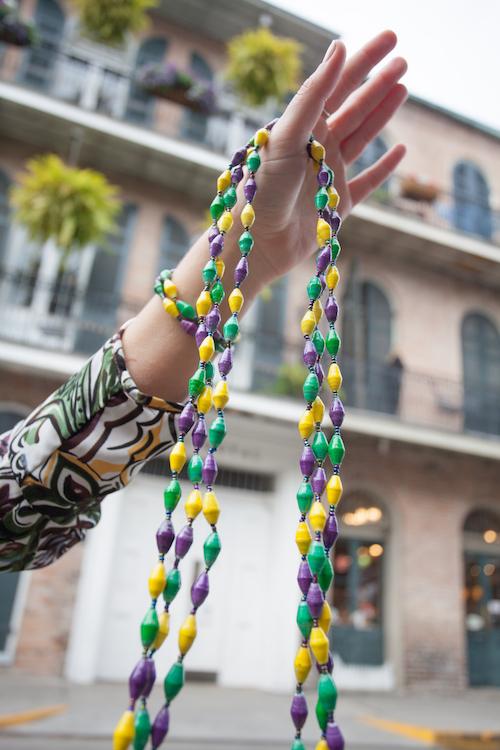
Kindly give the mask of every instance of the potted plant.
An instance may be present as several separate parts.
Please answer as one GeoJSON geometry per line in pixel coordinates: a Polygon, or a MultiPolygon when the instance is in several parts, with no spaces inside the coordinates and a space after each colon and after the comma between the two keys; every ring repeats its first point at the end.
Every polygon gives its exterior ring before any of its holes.
{"type": "Polygon", "coordinates": [[[275,36],[268,28],[262,27],[256,30],[249,30],[233,38],[228,44],[229,65],[226,76],[236,92],[251,106],[263,106],[270,97],[282,102],[290,92],[295,91],[299,84],[301,68],[300,54],[304,46],[294,39],[275,36]]]}
{"type": "Polygon", "coordinates": [[[87,36],[94,41],[113,46],[120,46],[124,44],[127,34],[140,32],[146,29],[149,23],[147,11],[158,4],[157,0],[71,0],[79,13],[83,34],[87,36]]]}
{"type": "Polygon", "coordinates": [[[410,175],[402,180],[401,187],[402,196],[416,201],[433,202],[438,198],[438,190],[434,184],[418,180],[414,175],[410,175]]]}
{"type": "Polygon", "coordinates": [[[104,242],[107,234],[116,230],[115,218],[122,206],[116,196],[118,188],[108,183],[104,175],[92,170],[66,166],[59,157],[53,154],[31,158],[27,163],[27,171],[17,175],[18,184],[11,189],[10,202],[15,212],[13,217],[27,228],[30,240],[44,243],[52,238],[62,252],[61,268],[71,252],[81,250],[88,244],[104,242]]]}
{"type": "Polygon", "coordinates": [[[0,42],[20,46],[34,46],[40,41],[34,24],[30,21],[25,21],[20,18],[14,3],[7,0],[0,0],[0,42]]]}
{"type": "Polygon", "coordinates": [[[216,108],[216,102],[215,91],[212,83],[201,78],[191,71],[181,71],[173,63],[163,64],[147,63],[138,70],[136,78],[139,85],[149,94],[167,99],[199,112],[213,112],[216,108]]]}

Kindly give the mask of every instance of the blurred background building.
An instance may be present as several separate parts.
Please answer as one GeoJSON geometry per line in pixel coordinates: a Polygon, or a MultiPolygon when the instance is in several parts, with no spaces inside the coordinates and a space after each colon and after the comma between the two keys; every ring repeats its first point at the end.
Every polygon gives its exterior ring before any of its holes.
{"type": "MultiPolygon", "coordinates": [[[[500,685],[500,216],[500,134],[412,97],[386,129],[353,165],[353,173],[372,163],[394,142],[405,141],[409,152],[399,172],[355,210],[341,230],[340,283],[343,389],[347,412],[343,430],[347,451],[342,473],[345,491],[339,510],[342,535],[335,549],[332,640],[338,686],[368,689],[414,688],[459,689],[469,685],[500,685]]],[[[118,50],[79,37],[77,20],[66,4],[50,0],[24,0],[20,7],[35,18],[43,41],[33,50],[0,44],[0,432],[8,429],[66,380],[105,339],[148,300],[157,271],[174,267],[203,227],[216,179],[233,151],[276,112],[247,109],[228,92],[221,93],[217,115],[200,114],[144,93],[135,83],[135,71],[146,62],[173,62],[217,83],[223,77],[226,41],[244,29],[266,24],[278,35],[294,37],[304,44],[304,75],[313,72],[333,34],[257,0],[161,1],[147,35],[118,50]],[[52,151],[71,163],[97,168],[121,188],[120,231],[105,248],[93,246],[74,256],[61,272],[56,248],[32,243],[9,218],[8,189],[29,156],[52,151]]],[[[303,409],[300,320],[306,303],[305,283],[316,270],[313,258],[264,293],[245,320],[227,413],[231,438],[220,448],[218,490],[223,551],[211,578],[211,595],[199,613],[199,636],[185,663],[191,678],[285,691],[294,684],[293,659],[300,640],[295,618],[300,593],[294,578],[299,559],[294,541],[301,441],[296,425],[303,409]]],[[[162,494],[168,472],[168,460],[157,459],[125,490],[105,500],[101,524],[53,567],[0,577],[0,662],[10,669],[64,675],[74,681],[125,680],[140,654],[139,624],[149,602],[146,580],[155,559],[154,534],[163,514],[162,494]]],[[[173,607],[172,635],[188,610],[188,591],[202,564],[203,518],[195,528],[195,554],[182,568],[184,585],[173,607]]],[[[177,652],[173,634],[158,653],[159,675],[166,671],[177,652]]]]}

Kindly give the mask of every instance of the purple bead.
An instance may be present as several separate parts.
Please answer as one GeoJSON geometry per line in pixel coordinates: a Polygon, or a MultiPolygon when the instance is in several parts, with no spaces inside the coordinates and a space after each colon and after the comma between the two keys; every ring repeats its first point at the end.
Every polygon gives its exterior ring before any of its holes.
{"type": "Polygon", "coordinates": [[[168,518],[166,518],[159,527],[156,534],[157,545],[159,553],[165,555],[169,550],[175,537],[175,533],[172,521],[168,518]]]}
{"type": "Polygon", "coordinates": [[[218,307],[214,306],[207,315],[205,319],[205,323],[208,331],[213,331],[217,329],[220,324],[221,320],[221,316],[218,307]]]}
{"type": "Polygon", "coordinates": [[[151,729],[151,733],[152,745],[154,749],[158,748],[163,741],[168,731],[169,725],[169,710],[167,706],[163,706],[160,710],[155,719],[151,729]]]}
{"type": "Polygon", "coordinates": [[[329,415],[334,426],[335,427],[339,427],[342,425],[345,415],[345,411],[342,403],[339,397],[335,396],[332,401],[329,412],[329,415]]]}
{"type": "Polygon", "coordinates": [[[193,321],[187,320],[182,318],[180,322],[182,327],[187,334],[192,336],[196,336],[196,331],[197,333],[198,328],[197,324],[193,321]]]}
{"type": "Polygon", "coordinates": [[[324,598],[322,590],[319,583],[312,582],[309,588],[307,595],[307,604],[310,614],[313,619],[319,619],[323,610],[324,602],[324,598]]]}
{"type": "Polygon", "coordinates": [[[146,667],[147,671],[147,677],[146,682],[143,688],[141,693],[141,697],[147,698],[150,694],[155,682],[156,678],[156,673],[155,662],[151,659],[146,659],[147,665],[146,667]]]}
{"type": "Polygon", "coordinates": [[[313,366],[316,362],[317,358],[317,352],[315,346],[311,340],[306,340],[303,351],[303,360],[307,367],[313,366]]]}
{"type": "Polygon", "coordinates": [[[148,680],[148,669],[147,665],[149,660],[142,658],[135,666],[129,678],[129,691],[131,699],[135,701],[142,695],[142,692],[148,680]]]}
{"type": "Polygon", "coordinates": [[[337,211],[332,211],[328,222],[330,225],[334,234],[335,234],[339,231],[341,224],[342,223],[341,218],[337,211]]]}
{"type": "Polygon", "coordinates": [[[313,490],[315,494],[320,495],[323,493],[326,486],[327,480],[325,471],[322,467],[318,467],[314,473],[311,480],[311,485],[313,490]]]}
{"type": "Polygon", "coordinates": [[[233,366],[232,355],[232,350],[228,347],[222,354],[220,358],[218,363],[218,367],[219,371],[222,376],[227,376],[231,370],[233,366]]]}
{"type": "Polygon", "coordinates": [[[247,148],[246,146],[239,149],[235,152],[231,158],[231,163],[233,166],[241,164],[245,161],[247,153],[247,148]]]}
{"type": "MultiPolygon", "coordinates": [[[[328,651],[328,656],[327,669],[328,673],[332,674],[333,670],[333,660],[332,655],[330,651],[328,651]]],[[[321,665],[317,662],[316,661],[316,666],[319,673],[321,674],[322,672],[322,667],[325,665],[321,665]]]]}
{"type": "Polygon", "coordinates": [[[210,486],[214,483],[218,473],[218,469],[216,461],[214,456],[212,453],[208,453],[205,458],[202,467],[202,475],[205,485],[210,486]]]}
{"type": "Polygon", "coordinates": [[[196,343],[199,348],[207,335],[207,332],[208,334],[207,328],[204,322],[202,322],[197,326],[197,330],[195,336],[196,343]]]}
{"type": "Polygon", "coordinates": [[[308,154],[310,158],[314,158],[312,156],[312,145],[310,141],[308,141],[306,149],[308,154]]]}
{"type": "Polygon", "coordinates": [[[314,371],[318,378],[320,389],[322,385],[323,384],[325,375],[324,372],[323,368],[320,362],[318,360],[314,366],[314,371]]]}
{"type": "Polygon", "coordinates": [[[306,595],[309,589],[309,587],[312,581],[312,575],[310,569],[309,564],[307,560],[302,560],[299,566],[299,570],[297,578],[300,590],[302,591],[303,595],[306,595]]]}
{"type": "Polygon", "coordinates": [[[330,174],[327,168],[323,165],[322,165],[318,171],[317,175],[317,179],[318,183],[322,186],[326,186],[329,184],[330,178],[330,174]]]}
{"type": "Polygon", "coordinates": [[[246,257],[242,257],[238,263],[235,269],[234,274],[235,283],[240,284],[244,282],[248,275],[248,262],[246,257]]]}
{"type": "Polygon", "coordinates": [[[177,536],[175,543],[175,553],[177,557],[182,558],[186,555],[190,548],[192,544],[193,540],[193,531],[192,526],[186,525],[182,529],[177,536]]]}
{"type": "Polygon", "coordinates": [[[278,122],[280,118],[278,117],[276,117],[266,125],[265,124],[265,129],[269,130],[273,130],[272,129],[277,122],[278,122]]]}
{"type": "Polygon", "coordinates": [[[209,592],[209,578],[207,572],[203,571],[197,578],[193,584],[191,590],[191,599],[194,606],[197,607],[201,606],[207,597],[209,592]]]}
{"type": "Polygon", "coordinates": [[[316,260],[317,270],[322,273],[325,271],[331,261],[331,249],[329,246],[325,246],[318,255],[316,260]]]}
{"type": "Polygon", "coordinates": [[[210,253],[211,257],[216,257],[222,253],[224,245],[224,237],[222,234],[218,234],[212,241],[210,244],[210,253]]]}
{"type": "Polygon", "coordinates": [[[192,435],[192,439],[193,447],[198,450],[202,448],[207,438],[207,430],[206,425],[204,419],[199,419],[196,426],[193,431],[192,435]]]}
{"type": "Polygon", "coordinates": [[[239,184],[243,177],[243,170],[241,166],[242,165],[236,165],[231,171],[231,178],[233,183],[235,184],[239,184]]]}
{"type": "Polygon", "coordinates": [[[217,224],[213,224],[210,229],[208,235],[209,243],[211,243],[214,238],[218,235],[220,234],[217,224]]]}
{"type": "Polygon", "coordinates": [[[315,458],[311,447],[305,445],[300,459],[300,468],[304,477],[310,477],[313,472],[315,465],[315,458]]]}
{"type": "Polygon", "coordinates": [[[326,286],[326,279],[323,273],[319,278],[320,278],[321,288],[321,293],[322,295],[325,290],[326,286]]]}
{"type": "Polygon", "coordinates": [[[195,419],[195,411],[193,405],[189,401],[183,409],[178,419],[179,430],[182,435],[187,434],[193,426],[195,419]]]}
{"type": "Polygon", "coordinates": [[[328,299],[325,305],[325,313],[327,320],[331,323],[336,321],[338,316],[339,309],[337,301],[334,295],[329,295],[328,299]]]}
{"type": "Polygon", "coordinates": [[[323,533],[323,542],[325,547],[329,549],[329,548],[333,547],[339,535],[339,531],[337,519],[335,513],[332,513],[327,519],[323,533]]]}
{"type": "Polygon", "coordinates": [[[306,699],[304,694],[301,692],[294,695],[291,708],[291,712],[292,720],[296,728],[297,729],[301,729],[304,725],[307,719],[308,711],[306,699]]]}
{"type": "Polygon", "coordinates": [[[257,191],[257,185],[255,179],[252,177],[250,177],[245,184],[244,189],[244,193],[246,201],[253,201],[257,191]]]}
{"type": "Polygon", "coordinates": [[[344,750],[344,739],[336,722],[332,721],[327,723],[326,734],[326,740],[329,750],[344,750]]]}

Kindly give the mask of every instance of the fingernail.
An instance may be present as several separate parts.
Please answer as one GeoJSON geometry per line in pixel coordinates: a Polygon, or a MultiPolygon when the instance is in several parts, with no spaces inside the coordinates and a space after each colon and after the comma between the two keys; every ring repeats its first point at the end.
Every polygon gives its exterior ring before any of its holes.
{"type": "Polygon", "coordinates": [[[331,58],[334,52],[336,45],[336,40],[333,40],[327,50],[323,59],[323,62],[325,62],[331,58]]]}

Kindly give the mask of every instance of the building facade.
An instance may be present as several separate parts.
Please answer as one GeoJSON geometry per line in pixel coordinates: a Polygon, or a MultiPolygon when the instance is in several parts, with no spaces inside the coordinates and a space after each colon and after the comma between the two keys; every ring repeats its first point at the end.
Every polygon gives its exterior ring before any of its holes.
{"type": "MultiPolygon", "coordinates": [[[[455,690],[470,685],[500,684],[500,382],[500,220],[500,135],[418,100],[411,98],[381,135],[352,167],[354,172],[375,161],[393,142],[404,141],[409,151],[399,173],[354,211],[341,230],[339,301],[346,454],[342,472],[345,491],[339,510],[341,537],[335,547],[332,636],[338,687],[373,689],[412,688],[455,690]]],[[[176,3],[164,0],[154,13],[152,29],[122,50],[111,50],[83,39],[68,7],[53,0],[25,1],[24,10],[35,15],[43,44],[32,52],[6,46],[0,53],[0,427],[7,430],[70,376],[119,324],[134,314],[148,300],[157,270],[174,266],[201,231],[217,178],[235,147],[245,142],[275,111],[249,112],[224,91],[216,116],[194,114],[177,104],[146,96],[134,83],[135,70],[146,62],[170,61],[219,82],[223,76],[226,40],[245,28],[268,22],[275,33],[298,38],[305,46],[304,73],[313,71],[333,35],[257,0],[240,0],[237,13],[228,13],[225,1],[176,3]],[[100,169],[121,191],[120,231],[106,248],[88,247],[60,272],[57,247],[30,243],[22,229],[10,220],[7,194],[27,158],[54,151],[68,162],[100,169]]],[[[265,292],[245,319],[226,417],[231,436],[219,450],[222,554],[211,578],[211,595],[198,614],[199,635],[185,663],[190,677],[285,691],[294,684],[293,659],[300,639],[294,620],[298,603],[295,496],[301,480],[299,471],[302,364],[300,322],[306,302],[305,282],[316,270],[312,258],[265,292]]],[[[126,680],[139,654],[138,626],[149,600],[145,581],[154,562],[154,535],[161,518],[168,461],[157,458],[124,490],[105,500],[101,524],[59,562],[43,570],[2,576],[0,659],[6,668],[64,675],[73,681],[126,680]]],[[[191,583],[202,565],[202,533],[196,529],[192,560],[182,569],[183,581],[191,583]]],[[[172,610],[172,633],[187,613],[189,585],[184,585],[172,610]]],[[[164,673],[177,653],[174,637],[158,652],[158,674],[164,673]]]]}

